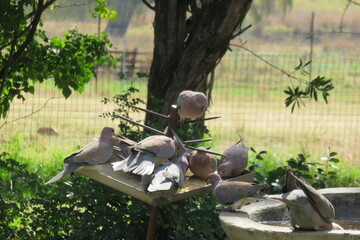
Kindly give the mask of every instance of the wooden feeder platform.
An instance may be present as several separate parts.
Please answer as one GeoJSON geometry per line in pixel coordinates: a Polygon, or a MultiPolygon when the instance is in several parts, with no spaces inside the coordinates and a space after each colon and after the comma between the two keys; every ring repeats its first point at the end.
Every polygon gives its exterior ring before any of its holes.
{"type": "MultiPolygon", "coordinates": [[[[152,206],[158,206],[196,196],[199,196],[211,192],[211,185],[206,183],[204,180],[194,177],[188,169],[186,176],[185,184],[184,188],[178,190],[170,200],[163,198],[155,198],[150,194],[146,193],[143,189],[141,182],[141,176],[130,173],[126,173],[122,171],[113,171],[111,161],[108,162],[100,165],[88,166],[78,169],[77,172],[110,187],[144,202],[152,206]]],[[[252,182],[255,174],[246,170],[240,175],[226,180],[230,181],[239,181],[252,182]]]]}

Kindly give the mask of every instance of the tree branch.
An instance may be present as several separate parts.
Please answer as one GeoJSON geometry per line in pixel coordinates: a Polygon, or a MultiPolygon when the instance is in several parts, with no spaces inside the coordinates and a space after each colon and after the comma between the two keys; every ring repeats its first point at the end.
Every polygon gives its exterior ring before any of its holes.
{"type": "Polygon", "coordinates": [[[231,44],[229,44],[229,45],[241,48],[250,53],[270,66],[275,69],[282,73],[288,77],[292,79],[294,79],[301,82],[304,82],[304,80],[296,77],[282,69],[276,66],[260,56],[254,52],[247,48],[241,45],[231,44]]]}
{"type": "Polygon", "coordinates": [[[154,11],[155,11],[155,7],[150,4],[147,0],[142,0],[143,3],[149,8],[154,11]]]}
{"type": "Polygon", "coordinates": [[[6,61],[4,67],[3,66],[4,73],[3,71],[3,76],[0,76],[0,94],[1,96],[4,90],[6,80],[9,68],[12,61],[13,56],[15,49],[16,42],[17,36],[16,32],[15,31],[14,38],[14,39],[11,44],[11,49],[10,49],[8,61],[6,61]]]}
{"type": "Polygon", "coordinates": [[[95,1],[95,0],[92,1],[90,1],[86,3],[77,3],[66,5],[62,5],[62,6],[60,5],[56,5],[56,8],[62,8],[77,7],[89,5],[96,2],[95,1]]]}
{"type": "Polygon", "coordinates": [[[343,13],[341,17],[340,25],[339,29],[341,29],[338,31],[342,32],[343,25],[343,21],[347,10],[349,7],[351,3],[351,0],[348,0],[348,2],[343,11],[343,13]]]}
{"type": "Polygon", "coordinates": [[[353,4],[359,6],[360,6],[360,3],[354,1],[352,0],[348,0],[353,4]]]}
{"type": "Polygon", "coordinates": [[[62,98],[60,97],[53,97],[51,98],[50,98],[46,101],[44,105],[35,111],[31,110],[33,111],[29,114],[18,118],[10,121],[7,121],[7,118],[6,118],[4,123],[0,126],[0,129],[6,125],[7,124],[23,119],[27,118],[39,112],[46,107],[47,104],[52,100],[58,98],[62,98]]]}
{"type": "Polygon", "coordinates": [[[249,25],[243,29],[240,29],[240,31],[234,35],[232,36],[232,40],[233,39],[238,36],[245,32],[247,30],[251,27],[253,26],[251,24],[249,25]]]}
{"type": "MultiPolygon", "coordinates": [[[[6,77],[8,69],[14,61],[16,61],[26,49],[29,45],[33,39],[36,32],[37,27],[40,21],[43,11],[56,1],[57,0],[50,0],[44,3],[44,0],[39,0],[38,7],[38,8],[35,12],[34,18],[29,26],[30,28],[27,38],[25,40],[20,46],[16,52],[15,52],[10,56],[9,56],[8,60],[3,68],[1,69],[0,74],[0,79],[3,81],[0,83],[4,84],[6,77]]],[[[1,89],[0,87],[0,93],[2,93],[3,88],[1,89]]]]}
{"type": "Polygon", "coordinates": [[[44,5],[43,0],[39,0],[38,8],[34,17],[34,18],[31,23],[31,27],[28,35],[26,39],[14,54],[8,58],[7,62],[0,72],[0,80],[1,78],[4,82],[5,81],[7,69],[6,66],[10,66],[13,62],[17,60],[25,50],[31,42],[32,41],[36,31],[38,23],[39,23],[41,16],[42,12],[44,11],[43,7],[44,5]]]}

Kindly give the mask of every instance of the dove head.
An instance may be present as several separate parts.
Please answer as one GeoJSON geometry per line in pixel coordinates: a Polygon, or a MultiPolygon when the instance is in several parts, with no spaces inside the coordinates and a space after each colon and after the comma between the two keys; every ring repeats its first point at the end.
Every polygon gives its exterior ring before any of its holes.
{"type": "Polygon", "coordinates": [[[209,184],[211,184],[213,189],[216,187],[221,180],[221,179],[220,175],[215,172],[216,173],[212,173],[208,175],[206,183],[207,182],[209,184]]]}
{"type": "Polygon", "coordinates": [[[208,101],[207,97],[202,93],[200,92],[195,95],[196,103],[200,108],[203,113],[205,112],[208,106],[208,101]]]}
{"type": "Polygon", "coordinates": [[[110,142],[112,144],[116,143],[118,139],[116,135],[115,136],[115,132],[114,128],[106,126],[106,127],[103,128],[101,133],[100,140],[110,142]]]}
{"type": "Polygon", "coordinates": [[[220,176],[223,177],[228,177],[234,175],[233,170],[234,172],[234,168],[230,166],[231,164],[231,162],[223,162],[218,168],[217,170],[220,176]]]}
{"type": "Polygon", "coordinates": [[[207,160],[208,156],[207,156],[206,152],[200,151],[202,150],[206,150],[206,148],[202,147],[197,148],[200,150],[193,151],[190,156],[190,158],[198,162],[202,162],[206,160],[207,160]]]}

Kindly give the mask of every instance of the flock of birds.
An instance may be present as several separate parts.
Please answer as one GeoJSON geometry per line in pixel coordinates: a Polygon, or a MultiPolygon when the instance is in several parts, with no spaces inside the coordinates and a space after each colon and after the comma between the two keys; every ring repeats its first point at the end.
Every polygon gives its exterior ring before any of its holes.
{"type": "MultiPolygon", "coordinates": [[[[198,148],[190,153],[175,133],[173,138],[162,135],[153,135],[138,142],[133,141],[120,135],[116,135],[113,127],[104,127],[99,139],[87,145],[64,159],[66,167],[58,174],[45,184],[50,184],[66,176],[80,167],[88,165],[102,164],[108,161],[114,155],[117,160],[111,163],[114,171],[122,171],[140,175],[144,190],[156,198],[162,197],[170,200],[177,191],[185,186],[185,174],[189,169],[195,177],[199,178],[211,184],[214,197],[218,203],[230,206],[232,211],[236,211],[246,204],[263,199],[285,202],[290,212],[290,223],[293,229],[311,229],[315,230],[338,229],[343,229],[334,222],[335,212],[331,202],[319,192],[293,174],[289,166],[286,170],[285,183],[283,189],[283,193],[278,195],[267,195],[261,192],[266,188],[267,184],[257,184],[240,181],[225,181],[224,178],[232,178],[240,175],[245,169],[247,165],[249,148],[245,146],[243,139],[227,148],[222,155],[221,159],[217,159],[209,150],[203,147],[198,148]]],[[[203,93],[187,90],[180,93],[177,100],[177,107],[181,124],[186,119],[201,119],[208,107],[208,99],[203,93]]]]}

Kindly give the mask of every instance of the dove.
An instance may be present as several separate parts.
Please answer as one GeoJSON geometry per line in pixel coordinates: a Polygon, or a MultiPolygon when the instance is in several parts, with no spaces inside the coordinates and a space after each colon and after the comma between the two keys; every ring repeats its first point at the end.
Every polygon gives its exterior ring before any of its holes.
{"type": "Polygon", "coordinates": [[[333,222],[335,217],[335,211],[333,206],[329,200],[307,183],[295,176],[291,170],[291,166],[286,168],[285,184],[282,190],[287,192],[277,195],[270,195],[270,198],[280,200],[286,204],[290,212],[290,223],[293,229],[318,230],[333,230],[331,229],[343,230],[343,228],[337,224],[333,222]]]}
{"type": "Polygon", "coordinates": [[[216,201],[222,204],[226,205],[230,205],[231,209],[235,211],[243,206],[248,203],[262,199],[264,194],[260,191],[264,189],[269,185],[265,184],[256,184],[240,181],[223,181],[218,173],[211,173],[208,177],[207,182],[211,184],[214,197],[216,201]]]}
{"type": "Polygon", "coordinates": [[[103,127],[100,138],[93,142],[85,146],[81,149],[72,154],[64,159],[66,166],[61,172],[47,182],[45,184],[50,184],[66,176],[77,169],[83,166],[90,165],[100,164],[104,163],[110,159],[113,153],[113,146],[118,143],[119,140],[115,134],[114,128],[110,127],[103,127]]]}
{"type": "Polygon", "coordinates": [[[156,166],[163,164],[165,160],[170,158],[174,155],[176,148],[176,141],[173,139],[166,136],[160,135],[154,135],[149,137],[148,137],[132,146],[130,155],[122,161],[112,163],[113,170],[116,171],[121,170],[125,172],[131,172],[135,174],[144,175],[148,175],[152,174],[156,166]]]}
{"type": "Polygon", "coordinates": [[[177,103],[178,113],[180,117],[180,121],[184,121],[185,118],[189,118],[194,120],[199,119],[204,114],[207,109],[208,105],[208,100],[204,93],[187,90],[185,90],[180,93],[177,99],[177,103]]]}
{"type": "Polygon", "coordinates": [[[243,145],[237,145],[238,143],[234,144],[226,149],[223,154],[226,156],[221,158],[221,163],[218,168],[217,170],[220,176],[222,177],[229,178],[239,176],[245,169],[248,163],[248,154],[249,148],[244,145],[243,141],[241,141],[243,145]]]}
{"type": "Polygon", "coordinates": [[[151,195],[156,198],[160,198],[160,197],[168,199],[170,201],[179,188],[183,188],[185,183],[185,173],[180,165],[177,164],[170,161],[166,160],[164,164],[160,166],[155,169],[153,174],[149,185],[146,190],[151,195]]]}
{"type": "Polygon", "coordinates": [[[188,158],[190,154],[186,150],[184,151],[178,150],[170,159],[170,161],[166,160],[163,165],[157,167],[152,175],[146,175],[142,176],[142,183],[145,191],[153,197],[156,198],[160,198],[160,197],[168,199],[170,201],[179,188],[183,188],[185,183],[185,173],[188,167],[188,158]]]}
{"type": "Polygon", "coordinates": [[[209,174],[215,172],[217,167],[217,161],[216,156],[205,152],[200,151],[202,150],[206,150],[206,148],[204,147],[199,147],[198,150],[193,151],[190,155],[189,160],[189,168],[190,170],[195,176],[204,180],[206,180],[209,174]]]}

